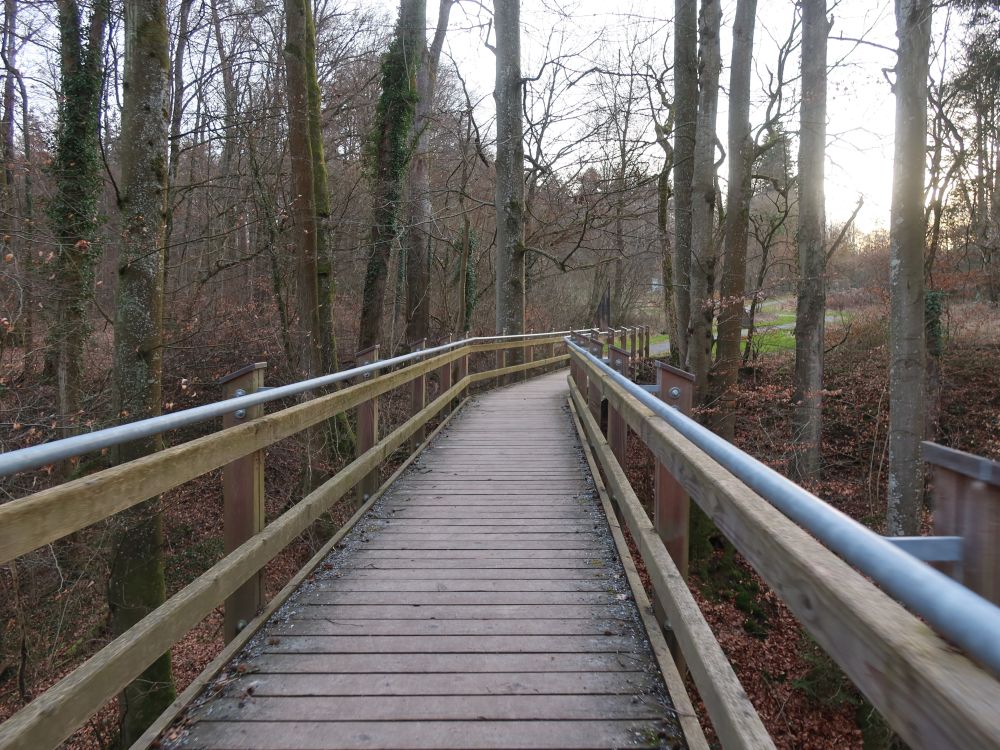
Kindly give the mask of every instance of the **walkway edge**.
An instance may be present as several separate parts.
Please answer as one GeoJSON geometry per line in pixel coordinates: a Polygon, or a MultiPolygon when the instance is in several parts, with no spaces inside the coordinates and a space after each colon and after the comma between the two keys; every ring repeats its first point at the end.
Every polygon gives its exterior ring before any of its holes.
{"type": "Polygon", "coordinates": [[[689,750],[708,750],[709,746],[681,675],[671,654],[662,630],[653,613],[652,606],[639,577],[633,558],[624,537],[608,492],[572,399],[567,397],[570,412],[616,547],[645,630],[675,711],[680,726],[689,750]]]}

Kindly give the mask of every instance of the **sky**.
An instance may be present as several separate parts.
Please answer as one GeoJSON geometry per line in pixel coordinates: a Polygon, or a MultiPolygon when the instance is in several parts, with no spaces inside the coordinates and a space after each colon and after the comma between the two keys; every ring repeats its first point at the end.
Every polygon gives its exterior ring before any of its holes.
{"type": "MultiPolygon", "coordinates": [[[[827,220],[834,224],[849,218],[860,196],[864,198],[864,205],[856,226],[863,231],[888,226],[892,183],[894,101],[886,69],[893,67],[896,42],[892,0],[842,0],[835,5],[829,1],[834,22],[830,35],[828,61],[832,67],[828,85],[828,138],[826,172],[827,220]]],[[[566,63],[583,71],[598,57],[622,47],[638,36],[651,36],[650,45],[672,47],[672,1],[663,0],[522,0],[522,69],[528,75],[546,56],[546,43],[555,36],[563,40],[564,49],[582,52],[577,59],[566,63]]],[[[483,123],[493,117],[494,57],[484,43],[492,10],[491,0],[462,0],[452,11],[445,51],[480,98],[476,117],[483,123]]],[[[750,118],[762,119],[762,82],[773,68],[779,43],[787,36],[795,8],[792,0],[758,0],[755,54],[756,105],[750,118]]],[[[723,66],[718,127],[720,140],[725,144],[729,66],[734,0],[723,0],[722,54],[723,66]]],[[[428,0],[429,24],[434,24],[438,3],[428,0]]],[[[390,0],[376,0],[392,15],[398,6],[390,0]]],[[[799,58],[795,54],[788,64],[793,75],[798,76],[799,58]]],[[[798,127],[794,117],[789,128],[798,127]]]]}

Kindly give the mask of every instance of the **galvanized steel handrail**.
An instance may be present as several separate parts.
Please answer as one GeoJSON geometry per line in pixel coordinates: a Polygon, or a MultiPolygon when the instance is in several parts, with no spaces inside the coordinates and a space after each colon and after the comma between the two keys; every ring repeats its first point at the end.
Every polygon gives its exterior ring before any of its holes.
{"type": "Polygon", "coordinates": [[[519,340],[572,334],[571,330],[545,333],[474,337],[417,351],[330,374],[282,386],[272,387],[263,391],[87,433],[0,454],[0,477],[35,468],[118,445],[146,438],[222,416],[227,413],[302,394],[361,376],[451,350],[461,346],[484,342],[515,339],[519,340]]]}
{"type": "Polygon", "coordinates": [[[605,375],[789,518],[812,534],[828,548],[874,581],[888,594],[926,621],[937,632],[994,673],[1000,676],[1000,608],[959,583],[915,558],[877,534],[646,391],[640,386],[615,371],[600,358],[591,354],[567,337],[566,342],[570,350],[589,360],[605,375]]]}

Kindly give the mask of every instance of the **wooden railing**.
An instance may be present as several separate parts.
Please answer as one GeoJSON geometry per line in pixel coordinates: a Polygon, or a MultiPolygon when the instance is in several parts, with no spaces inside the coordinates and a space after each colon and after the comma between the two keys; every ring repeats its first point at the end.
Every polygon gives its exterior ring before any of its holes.
{"type": "MultiPolygon", "coordinates": [[[[324,513],[379,468],[387,458],[424,429],[430,419],[446,411],[474,385],[564,364],[568,358],[561,334],[528,339],[459,344],[453,349],[271,414],[253,418],[252,414],[223,430],[51,488],[0,506],[0,565],[223,466],[231,467],[274,443],[308,429],[353,408],[369,421],[360,432],[356,459],[268,525],[258,522],[242,525],[246,538],[212,567],[0,726],[0,748],[32,750],[56,747],[180,639],[249,580],[324,513]],[[412,383],[412,415],[386,436],[377,435],[377,405],[379,396],[412,383]],[[469,373],[470,355],[497,352],[495,368],[469,373]],[[426,404],[426,375],[437,371],[439,387],[434,399],[426,404]],[[507,364],[519,352],[521,362],[507,364]]],[[[380,494],[369,486],[360,508],[295,579],[261,611],[230,613],[232,640],[196,683],[184,693],[136,745],[146,746],[207,679],[224,665],[289,594],[306,573],[344,536],[380,494]]],[[[258,503],[254,491],[236,492],[237,502],[258,503]]],[[[244,517],[260,510],[249,508],[234,515],[244,517]]]]}
{"type": "MultiPolygon", "coordinates": [[[[693,499],[787,606],[805,628],[912,748],[1000,748],[1000,681],[944,641],[924,623],[677,431],[613,378],[593,358],[571,349],[570,400],[623,524],[629,529],[649,574],[663,623],[677,642],[676,656],[686,662],[720,741],[725,748],[766,748],[774,745],[686,585],[688,498],[693,499]],[[649,519],[622,469],[628,437],[642,441],[658,462],[655,519],[649,519]]],[[[666,371],[674,380],[660,385],[660,397],[681,407],[691,383],[676,371],[666,371]]],[[[596,357],[604,347],[600,337],[580,338],[577,343],[596,357]]],[[[612,347],[608,356],[613,368],[624,356],[612,347]]]]}

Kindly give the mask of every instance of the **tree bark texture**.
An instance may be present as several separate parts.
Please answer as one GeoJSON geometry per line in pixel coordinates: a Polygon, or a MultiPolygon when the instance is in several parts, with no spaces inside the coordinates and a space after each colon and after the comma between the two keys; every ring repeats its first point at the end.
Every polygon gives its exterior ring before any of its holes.
{"type": "Polygon", "coordinates": [[[895,91],[896,101],[894,172],[890,226],[890,413],[887,527],[890,535],[911,535],[919,532],[919,518],[923,500],[924,472],[920,446],[924,428],[925,381],[924,280],[923,261],[925,236],[924,188],[927,106],[927,83],[932,11],[930,0],[897,0],[895,5],[899,45],[895,91]]]}
{"type": "MultiPolygon", "coordinates": [[[[118,260],[114,336],[114,399],[117,415],[128,422],[148,418],[161,413],[164,271],[167,182],[167,143],[169,92],[169,51],[165,0],[126,0],[124,7],[125,44],[121,152],[120,209],[123,228],[118,260]]],[[[129,629],[165,601],[163,530],[158,497],[120,514],[114,543],[109,584],[109,600],[113,633],[117,636],[129,629]]],[[[169,652],[161,656],[122,692],[121,746],[129,747],[175,697],[169,652]]],[[[127,443],[117,448],[117,462],[127,462],[160,449],[159,437],[127,443]]]]}
{"type": "Polygon", "coordinates": [[[309,127],[309,103],[306,49],[307,41],[307,0],[285,0],[286,41],[284,50],[287,87],[288,144],[291,169],[292,196],[291,211],[296,263],[297,313],[295,342],[298,374],[305,378],[319,375],[321,342],[319,315],[317,249],[317,231],[313,158],[309,127]]]}
{"type": "Polygon", "coordinates": [[[733,47],[730,77],[728,128],[728,184],[725,226],[725,249],[720,296],[720,315],[718,327],[717,402],[716,431],[729,440],[733,440],[735,421],[735,402],[740,360],[741,335],[746,281],[746,262],[754,144],[750,126],[750,95],[756,0],[738,0],[733,31],[733,47]]]}
{"type": "Polygon", "coordinates": [[[821,465],[822,400],[825,321],[825,275],[826,265],[824,172],[826,137],[827,40],[829,28],[826,12],[826,0],[803,0],[802,99],[800,114],[799,165],[799,197],[797,313],[795,327],[796,350],[793,387],[793,473],[801,481],[816,481],[819,477],[821,465]]]}
{"type": "Polygon", "coordinates": [[[674,45],[674,112],[675,118],[674,141],[674,232],[673,297],[676,316],[674,329],[670,331],[672,353],[679,364],[686,363],[691,312],[690,291],[691,251],[692,188],[698,107],[698,0],[675,0],[674,45]]]}
{"type": "Polygon", "coordinates": [[[716,181],[715,155],[719,84],[721,68],[720,34],[721,16],[720,0],[703,0],[700,21],[699,92],[693,176],[692,181],[690,297],[690,335],[687,354],[688,366],[695,376],[696,403],[705,404],[708,398],[708,378],[713,337],[712,328],[714,309],[712,300],[716,263],[715,239],[716,181]]]}
{"type": "Polygon", "coordinates": [[[495,89],[497,132],[495,201],[496,215],[496,334],[519,334],[524,332],[525,306],[524,189],[524,169],[522,98],[523,84],[520,61],[520,37],[519,0],[494,0],[494,19],[496,34],[496,78],[495,89]]]}

